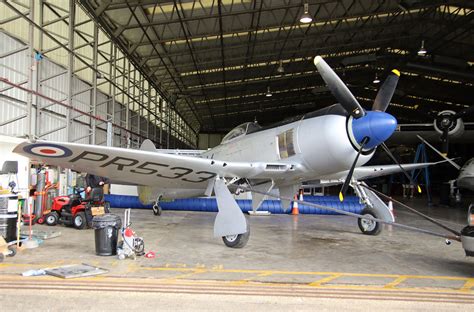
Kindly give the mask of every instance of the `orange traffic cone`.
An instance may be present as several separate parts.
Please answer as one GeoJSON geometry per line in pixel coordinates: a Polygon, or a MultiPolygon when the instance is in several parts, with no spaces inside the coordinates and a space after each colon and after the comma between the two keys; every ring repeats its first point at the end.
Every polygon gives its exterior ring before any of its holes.
{"type": "Polygon", "coordinates": [[[296,193],[294,196],[294,198],[293,205],[291,214],[294,215],[299,215],[298,202],[297,203],[298,197],[296,193]]]}

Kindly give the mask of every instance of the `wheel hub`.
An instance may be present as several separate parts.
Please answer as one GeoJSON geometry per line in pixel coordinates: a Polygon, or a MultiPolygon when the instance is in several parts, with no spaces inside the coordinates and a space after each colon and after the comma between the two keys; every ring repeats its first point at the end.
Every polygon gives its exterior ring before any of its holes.
{"type": "MultiPolygon", "coordinates": [[[[374,230],[376,226],[376,222],[372,220],[365,219],[361,219],[361,224],[365,231],[370,231],[374,230]]],[[[365,214],[364,217],[371,217],[373,216],[369,214],[365,214]]]]}
{"type": "Polygon", "coordinates": [[[225,236],[226,240],[230,242],[233,242],[237,239],[238,235],[238,234],[234,235],[229,235],[225,236]]]}

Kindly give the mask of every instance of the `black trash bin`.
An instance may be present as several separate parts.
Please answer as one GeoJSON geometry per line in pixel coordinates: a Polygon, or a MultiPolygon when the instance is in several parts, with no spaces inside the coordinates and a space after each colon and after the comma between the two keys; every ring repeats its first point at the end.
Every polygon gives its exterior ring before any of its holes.
{"type": "Polygon", "coordinates": [[[118,238],[118,232],[121,227],[122,222],[120,217],[116,215],[112,214],[103,214],[105,215],[95,216],[92,220],[92,227],[95,231],[95,242],[96,254],[101,256],[105,256],[116,255],[117,244],[118,238]]]}

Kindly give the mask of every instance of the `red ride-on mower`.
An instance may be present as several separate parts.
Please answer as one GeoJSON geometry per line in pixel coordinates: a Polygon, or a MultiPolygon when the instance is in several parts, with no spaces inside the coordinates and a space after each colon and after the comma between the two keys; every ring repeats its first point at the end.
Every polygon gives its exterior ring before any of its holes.
{"type": "Polygon", "coordinates": [[[78,229],[82,229],[90,225],[93,216],[103,214],[109,212],[110,204],[104,200],[103,189],[101,188],[93,188],[86,199],[82,199],[80,194],[83,190],[79,189],[74,191],[75,193],[68,196],[59,196],[53,199],[52,211],[45,216],[45,223],[52,226],[58,223],[62,223],[67,226],[73,226],[78,229]]]}

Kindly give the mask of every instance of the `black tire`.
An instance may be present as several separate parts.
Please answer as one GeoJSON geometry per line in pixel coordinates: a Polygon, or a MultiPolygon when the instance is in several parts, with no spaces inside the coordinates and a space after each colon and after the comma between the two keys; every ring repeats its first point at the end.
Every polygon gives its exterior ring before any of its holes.
{"type": "Polygon", "coordinates": [[[17,246],[15,246],[11,245],[13,246],[8,246],[9,252],[9,254],[7,254],[7,257],[11,257],[15,256],[17,252],[16,247],[17,246]]]}
{"type": "Polygon", "coordinates": [[[106,201],[105,200],[104,207],[104,212],[106,213],[110,213],[110,202],[106,201]]]}
{"type": "MultiPolygon", "coordinates": [[[[359,218],[358,220],[358,224],[359,228],[363,234],[368,235],[379,235],[382,229],[381,224],[377,222],[359,218]]],[[[362,210],[361,215],[365,216],[369,215],[375,218],[379,218],[379,217],[377,213],[374,209],[367,207],[362,210]]]]}
{"type": "Polygon", "coordinates": [[[235,235],[223,236],[222,238],[224,243],[227,247],[234,248],[243,248],[247,243],[249,239],[250,234],[250,230],[249,229],[246,233],[235,235]]]}
{"type": "Polygon", "coordinates": [[[85,213],[81,211],[82,212],[77,213],[73,218],[73,224],[76,229],[84,229],[86,225],[87,221],[86,218],[85,213]]]}
{"type": "Polygon", "coordinates": [[[153,212],[155,216],[160,216],[162,212],[162,208],[159,205],[155,204],[154,204],[152,208],[153,212]]]}
{"type": "Polygon", "coordinates": [[[49,226],[55,226],[58,222],[59,218],[59,214],[55,211],[48,213],[45,217],[45,223],[49,226]]]}

